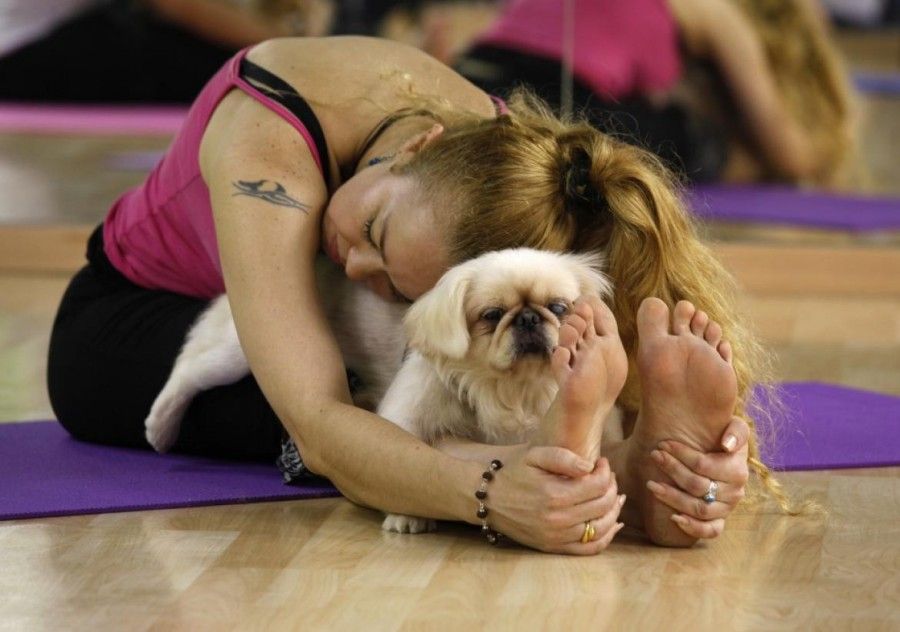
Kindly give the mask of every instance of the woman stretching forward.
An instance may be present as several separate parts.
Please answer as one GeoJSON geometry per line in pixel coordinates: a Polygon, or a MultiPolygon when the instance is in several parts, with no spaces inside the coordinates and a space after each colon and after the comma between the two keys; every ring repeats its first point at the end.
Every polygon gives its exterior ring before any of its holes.
{"type": "Polygon", "coordinates": [[[473,493],[488,454],[503,453],[505,466],[491,488],[491,526],[524,544],[546,551],[592,554],[604,549],[618,529],[617,485],[632,497],[623,516],[662,544],[685,544],[720,533],[724,520],[743,495],[749,464],[764,475],[745,409],[751,383],[758,377],[758,348],[736,319],[727,274],[698,240],[666,172],[652,156],[582,125],[561,122],[524,96],[512,99],[508,110],[452,71],[416,49],[367,38],[277,39],[238,53],[202,90],[171,147],[144,184],[120,197],[88,245],[89,264],[70,283],[54,324],[48,367],[49,394],[59,421],[80,440],[146,448],[143,422],[169,373],[187,332],[211,299],[227,291],[251,377],[200,394],[187,410],[176,449],[195,454],[270,459],[278,453],[283,428],[292,436],[308,469],[328,477],[351,500],[383,511],[477,523],[473,493]],[[505,448],[453,441],[434,449],[373,414],[352,406],[342,361],[315,287],[314,258],[323,251],[348,274],[388,300],[412,300],[429,290],[448,267],[484,252],[514,246],[604,253],[616,291],[611,313],[598,304],[574,305],[565,345],[575,352],[571,377],[559,370],[564,389],[534,445],[505,448]],[[637,421],[629,439],[602,448],[598,464],[594,429],[583,426],[584,412],[615,400],[637,421]],[[625,366],[589,350],[614,337],[613,313],[629,361],[623,392],[600,387],[625,366]],[[699,500],[713,479],[720,488],[715,503],[699,500]],[[589,521],[597,537],[584,538],[589,521]]]}

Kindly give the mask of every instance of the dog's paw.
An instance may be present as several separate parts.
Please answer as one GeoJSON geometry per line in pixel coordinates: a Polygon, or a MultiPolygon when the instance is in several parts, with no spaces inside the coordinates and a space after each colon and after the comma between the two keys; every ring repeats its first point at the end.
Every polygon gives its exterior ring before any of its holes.
{"type": "Polygon", "coordinates": [[[154,403],[150,413],[145,421],[145,436],[148,442],[159,453],[167,452],[173,446],[179,435],[181,420],[185,410],[185,406],[158,398],[154,403]]]}
{"type": "Polygon", "coordinates": [[[408,533],[412,534],[435,531],[436,529],[436,524],[435,520],[404,515],[392,514],[387,514],[382,524],[382,529],[386,531],[400,533],[408,533]]]}
{"type": "Polygon", "coordinates": [[[163,453],[168,451],[174,444],[178,435],[178,430],[177,425],[174,429],[166,424],[160,422],[151,415],[145,422],[145,436],[149,444],[158,452],[163,453]]]}

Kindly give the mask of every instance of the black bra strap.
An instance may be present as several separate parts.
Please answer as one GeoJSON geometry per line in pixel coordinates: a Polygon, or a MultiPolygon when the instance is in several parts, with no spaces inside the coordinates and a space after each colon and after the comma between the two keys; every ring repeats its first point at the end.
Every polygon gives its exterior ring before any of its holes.
{"type": "Polygon", "coordinates": [[[320,125],[314,113],[308,104],[289,84],[272,73],[244,58],[240,65],[240,76],[249,81],[268,96],[285,107],[306,127],[313,139],[319,154],[326,186],[330,188],[332,184],[331,180],[330,161],[327,144],[320,125]]]}

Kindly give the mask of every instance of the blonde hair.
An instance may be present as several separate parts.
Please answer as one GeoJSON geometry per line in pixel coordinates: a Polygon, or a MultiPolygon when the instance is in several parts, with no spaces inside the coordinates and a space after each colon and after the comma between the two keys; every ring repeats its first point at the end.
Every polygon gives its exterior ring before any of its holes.
{"type": "Polygon", "coordinates": [[[768,383],[771,374],[767,355],[735,314],[735,283],[698,237],[694,224],[680,200],[678,184],[655,155],[602,133],[586,122],[559,119],[537,98],[519,89],[509,101],[510,114],[494,119],[481,119],[448,128],[440,139],[425,148],[401,170],[418,178],[428,198],[446,202],[434,212],[447,237],[453,264],[488,251],[520,246],[561,251],[605,252],[607,271],[614,285],[613,309],[629,360],[629,376],[618,403],[627,411],[637,411],[641,396],[635,365],[637,345],[636,316],[641,301],[654,295],[671,306],[683,299],[691,301],[721,325],[734,350],[734,368],[739,384],[739,400],[735,414],[745,419],[753,430],[748,461],[766,490],[786,509],[788,501],[764,464],[760,461],[757,424],[764,412],[753,409],[751,397],[754,385],[768,383]],[[596,196],[579,189],[572,181],[573,169],[580,165],[596,196]]]}
{"type": "Polygon", "coordinates": [[[779,91],[789,112],[811,139],[817,156],[821,159],[821,168],[809,183],[830,186],[846,185],[860,178],[857,150],[857,115],[848,76],[823,19],[807,0],[732,0],[741,10],[760,39],[779,91]]]}

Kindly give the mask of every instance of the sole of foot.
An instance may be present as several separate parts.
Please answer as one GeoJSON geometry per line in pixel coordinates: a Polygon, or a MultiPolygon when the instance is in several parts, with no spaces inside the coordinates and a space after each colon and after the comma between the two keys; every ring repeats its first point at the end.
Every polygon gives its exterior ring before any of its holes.
{"type": "Polygon", "coordinates": [[[594,463],[599,456],[600,444],[604,422],[612,409],[626,379],[628,367],[627,358],[619,336],[615,319],[610,309],[599,299],[588,299],[576,303],[559,332],[559,342],[551,357],[551,368],[560,389],[532,442],[533,445],[553,445],[567,448],[594,463]]]}
{"type": "Polygon", "coordinates": [[[637,318],[639,340],[637,363],[642,393],[641,408],[631,440],[630,458],[642,488],[631,492],[638,502],[644,529],[653,542],[666,546],[692,546],[697,540],[682,531],[670,517],[676,512],[659,501],[644,485],[649,480],[674,484],[652,461],[650,454],[663,440],[676,440],[702,451],[718,451],[721,435],[731,420],[737,399],[737,380],[731,364],[731,346],[724,340],[721,327],[687,301],[678,302],[670,317],[669,308],[660,299],[648,298],[641,304],[637,318]]]}

